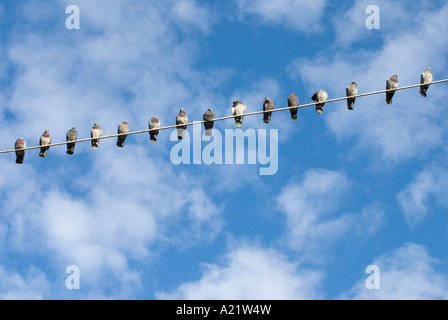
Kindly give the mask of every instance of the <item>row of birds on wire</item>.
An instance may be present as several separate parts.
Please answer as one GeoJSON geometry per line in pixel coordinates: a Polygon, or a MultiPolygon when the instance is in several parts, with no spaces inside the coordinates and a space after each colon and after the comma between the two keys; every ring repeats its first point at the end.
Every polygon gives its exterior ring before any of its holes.
{"type": "MultiPolygon", "coordinates": [[[[237,127],[241,127],[243,122],[244,115],[247,109],[246,104],[239,100],[234,100],[231,110],[233,116],[237,127]]],[[[177,134],[179,140],[183,139],[188,121],[188,117],[184,109],[180,107],[180,111],[176,117],[177,134]]],[[[386,104],[392,104],[392,99],[398,87],[398,75],[393,75],[386,80],[386,104]]],[[[315,103],[317,113],[321,114],[329,95],[325,90],[320,89],[315,92],[311,98],[315,103]]],[[[40,137],[39,141],[40,151],[39,156],[45,158],[52,142],[52,138],[47,128],[40,137]]],[[[430,84],[433,80],[433,76],[429,67],[421,74],[420,85],[420,96],[425,97],[430,84]]],[[[357,93],[358,95],[358,87],[356,82],[352,82],[346,87],[347,105],[348,110],[353,110],[357,93]]],[[[66,134],[66,143],[67,149],[66,153],[70,155],[74,154],[76,141],[78,140],[78,134],[74,126],[66,134]]],[[[155,143],[161,126],[161,122],[157,115],[149,119],[149,128],[150,142],[155,143]]],[[[15,143],[16,164],[20,164],[24,163],[25,153],[26,143],[23,137],[19,137],[15,143]]],[[[130,129],[128,122],[124,121],[118,125],[117,146],[123,148],[130,129]]],[[[215,115],[210,107],[203,115],[205,135],[211,136],[214,123],[215,115]]],[[[102,135],[102,127],[95,121],[91,131],[91,149],[98,149],[100,139],[102,135]]],[[[266,97],[263,103],[263,122],[268,124],[271,120],[272,110],[274,110],[275,102],[271,99],[266,97]]],[[[297,113],[299,105],[299,98],[292,92],[287,100],[292,120],[297,120],[297,113]]]]}

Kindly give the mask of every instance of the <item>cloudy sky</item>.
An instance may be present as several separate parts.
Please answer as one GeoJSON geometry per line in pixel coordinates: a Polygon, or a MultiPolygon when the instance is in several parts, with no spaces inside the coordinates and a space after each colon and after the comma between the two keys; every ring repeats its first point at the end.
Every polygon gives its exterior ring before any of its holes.
{"type": "MultiPolygon", "coordinates": [[[[170,130],[161,130],[157,143],[150,143],[148,133],[128,136],[124,148],[117,148],[115,139],[101,139],[98,150],[91,150],[89,142],[77,143],[74,155],[68,156],[64,146],[52,147],[44,159],[36,149],[27,151],[24,164],[16,165],[14,152],[0,156],[0,299],[448,299],[448,217],[448,121],[443,117],[448,84],[431,85],[426,98],[420,97],[417,88],[397,92],[391,105],[385,105],[385,94],[357,98],[354,111],[347,110],[345,100],[327,104],[320,116],[313,107],[299,109],[298,121],[292,121],[288,111],[274,112],[270,124],[263,123],[261,114],[244,118],[242,129],[256,138],[257,144],[246,143],[246,153],[255,151],[256,163],[224,163],[175,164],[172,154],[180,146],[170,130]],[[79,269],[80,289],[67,289],[68,265],[79,269]],[[379,288],[369,289],[367,267],[376,265],[379,288]],[[260,174],[267,166],[259,150],[266,150],[277,167],[269,174],[260,174]]],[[[273,98],[277,107],[285,107],[288,95],[295,92],[301,104],[310,103],[316,89],[324,89],[332,99],[342,97],[349,82],[357,81],[360,93],[385,89],[386,78],[397,73],[400,86],[419,84],[420,74],[430,66],[436,80],[448,78],[448,4],[443,0],[378,1],[233,0],[229,1],[171,0],[76,0],[0,1],[0,84],[1,150],[11,150],[17,137],[24,137],[28,146],[36,146],[43,131],[49,129],[54,142],[64,142],[66,131],[75,126],[81,138],[89,138],[94,120],[102,126],[104,135],[115,134],[119,123],[127,120],[132,131],[148,129],[148,119],[157,114],[163,125],[173,125],[181,106],[192,120],[202,120],[202,114],[210,107],[218,117],[229,116],[233,99],[244,101],[248,112],[260,111],[265,97],[273,98]],[[369,4],[378,7],[379,30],[367,28],[369,4]],[[79,29],[67,29],[67,22],[74,22],[65,9],[72,4],[79,8],[79,29]]],[[[215,122],[215,135],[195,149],[193,143],[203,132],[202,126],[190,126],[182,151],[189,149],[192,160],[213,141],[222,145],[214,151],[227,155],[225,133],[236,129],[233,119],[215,122]]]]}

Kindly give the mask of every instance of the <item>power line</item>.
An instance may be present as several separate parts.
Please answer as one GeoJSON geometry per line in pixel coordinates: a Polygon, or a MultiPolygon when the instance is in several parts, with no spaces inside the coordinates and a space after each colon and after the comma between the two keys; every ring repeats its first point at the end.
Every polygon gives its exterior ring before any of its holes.
{"type": "MultiPolygon", "coordinates": [[[[205,123],[207,121],[202,120],[198,121],[195,121],[183,124],[165,126],[158,128],[149,129],[134,131],[126,133],[114,134],[98,137],[81,139],[77,140],[54,143],[44,146],[47,147],[51,147],[76,143],[87,142],[87,141],[105,139],[128,135],[132,135],[151,132],[152,131],[158,131],[177,128],[178,127],[188,126],[205,123]]],[[[216,122],[242,116],[246,117],[261,114],[268,112],[275,112],[298,108],[297,109],[315,105],[324,102],[313,102],[309,103],[290,107],[275,108],[272,110],[263,110],[254,112],[246,113],[243,115],[234,115],[217,118],[210,121],[216,122]]],[[[326,100],[325,104],[348,99],[349,98],[354,98],[367,96],[384,93],[391,91],[396,91],[419,87],[423,84],[416,84],[407,86],[365,93],[326,100]]],[[[0,151],[0,154],[11,153],[17,151],[23,151],[42,148],[40,145],[19,149],[15,149],[0,151]]],[[[427,85],[439,84],[441,83],[448,82],[448,79],[444,79],[427,83],[427,85]]]]}

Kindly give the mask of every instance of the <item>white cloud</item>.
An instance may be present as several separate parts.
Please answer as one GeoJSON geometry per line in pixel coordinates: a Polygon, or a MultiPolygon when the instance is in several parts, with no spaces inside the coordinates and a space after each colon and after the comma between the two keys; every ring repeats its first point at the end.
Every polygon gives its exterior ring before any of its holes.
{"type": "Polygon", "coordinates": [[[45,274],[36,268],[32,266],[26,271],[26,275],[22,276],[21,274],[6,270],[6,268],[0,266],[0,300],[41,300],[45,298],[45,295],[49,293],[50,284],[46,278],[45,274]]]}
{"type": "Polygon", "coordinates": [[[416,177],[414,181],[409,184],[406,188],[397,195],[397,199],[403,211],[405,219],[409,225],[414,226],[420,223],[429,212],[428,212],[431,208],[432,198],[436,199],[437,203],[447,206],[448,186],[448,171],[439,167],[431,167],[420,172],[416,177]]]}
{"type": "MultiPolygon", "coordinates": [[[[388,33],[383,30],[383,43],[380,49],[376,41],[371,49],[367,44],[364,50],[353,50],[349,48],[330,56],[317,55],[311,59],[298,59],[292,63],[309,92],[309,97],[318,87],[329,92],[329,98],[336,98],[345,96],[345,88],[352,80],[358,83],[359,93],[384,90],[386,79],[393,74],[398,74],[400,86],[419,84],[420,75],[428,66],[432,68],[436,80],[441,78],[446,66],[444,57],[447,51],[447,38],[443,36],[448,30],[444,22],[448,9],[447,5],[435,11],[425,12],[425,16],[431,16],[431,20],[417,19],[417,24],[403,24],[402,28],[388,33]],[[428,43],[431,43],[431,50],[428,50],[428,43]]],[[[426,99],[419,96],[417,88],[397,92],[390,106],[385,104],[385,94],[357,98],[355,105],[355,110],[348,112],[345,101],[336,102],[329,105],[324,115],[328,127],[341,143],[349,141],[353,146],[350,156],[365,154],[366,150],[374,151],[377,159],[399,161],[413,157],[425,158],[432,151],[443,144],[446,129],[444,121],[439,117],[439,102],[447,99],[443,84],[432,86],[426,99]]],[[[354,26],[358,30],[362,26],[354,26]]]]}
{"type": "Polygon", "coordinates": [[[373,2],[368,0],[355,1],[353,6],[341,14],[333,14],[333,23],[335,27],[336,38],[335,41],[337,45],[342,47],[346,46],[350,46],[360,41],[371,39],[380,33],[394,37],[396,32],[393,31],[397,25],[406,25],[406,27],[416,27],[415,20],[418,17],[406,8],[404,3],[394,2],[381,0],[373,2]],[[366,9],[371,5],[375,5],[379,10],[379,21],[380,29],[368,29],[366,26],[366,20],[371,16],[372,12],[366,13],[366,9]]]}
{"type": "Polygon", "coordinates": [[[439,262],[430,255],[425,247],[414,243],[408,243],[397,249],[382,256],[375,260],[372,264],[378,266],[379,270],[380,289],[374,289],[370,290],[366,288],[366,281],[369,275],[368,274],[346,293],[343,294],[339,297],[343,299],[366,300],[446,300],[448,297],[448,280],[445,274],[438,272],[436,268],[439,262]]]}
{"type": "Polygon", "coordinates": [[[206,243],[216,238],[222,229],[221,208],[215,205],[205,190],[190,180],[189,175],[176,176],[169,164],[149,159],[143,147],[133,146],[132,152],[123,154],[125,149],[103,147],[91,166],[84,167],[85,174],[75,178],[78,168],[64,169],[67,180],[54,179],[58,172],[45,171],[45,179],[54,183],[40,184],[40,174],[26,164],[19,166],[12,161],[2,161],[4,168],[9,168],[18,175],[4,176],[0,182],[0,188],[3,197],[1,227],[2,254],[7,254],[12,250],[26,254],[36,254],[47,258],[50,265],[63,271],[67,265],[78,265],[81,271],[84,287],[90,295],[107,297],[108,293],[102,291],[113,278],[121,285],[114,297],[125,298],[134,296],[141,287],[141,273],[132,266],[136,263],[151,263],[152,258],[158,254],[158,245],[189,247],[198,243],[206,243]]]}
{"type": "MultiPolygon", "coordinates": [[[[186,173],[178,176],[167,155],[169,134],[165,131],[159,135],[159,144],[149,144],[149,134],[129,136],[124,149],[117,149],[114,139],[101,140],[99,152],[93,152],[87,143],[77,143],[74,156],[68,157],[63,146],[51,148],[47,159],[38,158],[36,150],[27,151],[24,166],[14,164],[14,154],[6,155],[3,164],[12,174],[0,178],[3,216],[0,220],[1,253],[19,252],[38,255],[56,269],[64,270],[67,265],[74,264],[80,266],[84,286],[90,290],[88,295],[98,297],[133,297],[142,288],[140,271],[134,264],[150,262],[163,246],[180,245],[185,247],[214,240],[222,229],[221,208],[213,202],[199,180],[186,173]],[[109,284],[116,281],[120,290],[110,288],[109,284]]],[[[119,122],[128,120],[132,130],[147,129],[149,117],[158,114],[164,125],[173,124],[177,110],[186,101],[193,121],[195,111],[207,108],[199,100],[209,102],[214,98],[207,93],[210,76],[217,86],[229,73],[215,70],[209,74],[194,71],[190,67],[196,48],[196,39],[187,33],[180,41],[177,26],[183,26],[188,31],[200,30],[203,34],[208,32],[211,21],[209,9],[193,1],[173,1],[169,3],[136,1],[130,7],[126,1],[81,1],[77,3],[81,12],[81,30],[67,30],[63,21],[65,10],[56,11],[63,7],[47,6],[44,15],[32,14],[34,5],[20,7],[25,11],[21,23],[14,24],[3,49],[9,64],[16,71],[11,74],[11,92],[2,96],[1,111],[11,114],[0,143],[12,146],[17,136],[23,136],[29,146],[37,145],[39,136],[48,127],[55,143],[64,141],[66,131],[75,125],[81,138],[88,138],[93,121],[98,121],[103,128],[103,135],[116,133],[119,122]],[[60,14],[61,28],[48,29],[44,38],[41,32],[28,29],[27,24],[43,25],[60,14]],[[189,100],[197,92],[198,98],[189,100]],[[199,21],[197,15],[204,17],[199,21]]]]}
{"type": "Polygon", "coordinates": [[[262,24],[271,25],[279,25],[290,30],[305,32],[313,32],[320,31],[320,27],[319,21],[323,15],[326,4],[325,0],[310,1],[298,0],[280,0],[276,1],[262,0],[251,1],[247,0],[235,0],[238,6],[238,9],[242,20],[247,16],[255,15],[258,19],[257,22],[262,24]]]}
{"type": "MultiPolygon", "coordinates": [[[[15,120],[8,123],[11,134],[2,135],[1,141],[12,144],[19,135],[29,142],[36,141],[45,128],[49,129],[56,141],[63,141],[67,130],[75,126],[82,137],[87,137],[94,120],[98,121],[106,133],[114,133],[119,123],[127,119],[133,130],[146,129],[150,117],[157,114],[165,125],[172,123],[180,106],[184,106],[191,116],[197,110],[204,112],[213,99],[209,92],[210,76],[216,86],[229,74],[216,69],[208,74],[194,71],[189,67],[198,47],[196,38],[190,35],[178,40],[178,30],[172,26],[179,24],[191,25],[194,20],[202,30],[208,30],[209,9],[194,2],[184,0],[161,4],[136,1],[130,8],[126,1],[109,2],[105,1],[81,1],[77,4],[81,11],[81,30],[66,30],[63,22],[60,29],[55,28],[44,37],[25,28],[26,23],[14,25],[14,37],[9,37],[4,50],[9,61],[17,70],[11,82],[12,92],[3,98],[2,108],[15,115],[15,120]],[[208,17],[201,20],[197,16],[208,17]],[[177,14],[170,14],[173,9],[177,14]]],[[[35,15],[33,19],[43,19],[33,23],[44,23],[45,16],[35,15]]],[[[49,12],[56,16],[55,8],[49,12]]]]}
{"type": "Polygon", "coordinates": [[[287,240],[291,247],[303,253],[303,258],[316,260],[316,252],[322,252],[342,238],[349,235],[363,234],[364,236],[375,234],[383,224],[383,210],[377,206],[369,206],[363,209],[361,214],[346,213],[336,217],[335,213],[339,211],[339,206],[344,195],[350,194],[350,183],[344,175],[336,171],[320,170],[310,170],[305,173],[303,180],[299,183],[291,183],[283,189],[278,198],[279,209],[286,215],[288,232],[287,240]]]}
{"type": "Polygon", "coordinates": [[[275,250],[244,245],[233,250],[226,255],[223,265],[211,264],[204,264],[201,278],[197,281],[184,283],[171,293],[160,292],[155,295],[159,299],[214,300],[252,300],[266,300],[315,299],[321,297],[320,286],[322,275],[318,272],[300,268],[297,264],[291,262],[283,255],[275,250]]]}
{"type": "Polygon", "coordinates": [[[195,0],[181,0],[177,1],[173,4],[172,11],[174,15],[174,20],[180,25],[183,30],[188,29],[192,26],[196,27],[200,30],[206,34],[210,32],[210,27],[213,20],[212,14],[209,9],[203,6],[198,6],[195,0]]]}

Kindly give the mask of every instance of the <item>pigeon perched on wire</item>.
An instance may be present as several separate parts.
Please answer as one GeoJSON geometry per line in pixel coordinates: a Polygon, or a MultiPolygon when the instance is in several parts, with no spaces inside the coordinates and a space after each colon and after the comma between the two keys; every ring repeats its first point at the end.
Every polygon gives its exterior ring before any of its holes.
{"type": "Polygon", "coordinates": [[[386,80],[386,90],[393,89],[395,90],[386,91],[386,104],[392,104],[392,99],[398,87],[398,76],[396,75],[394,75],[392,76],[386,80]]]}
{"type": "Polygon", "coordinates": [[[431,70],[429,67],[421,74],[421,78],[420,83],[422,84],[420,87],[420,94],[422,97],[426,97],[427,95],[427,91],[430,85],[430,84],[433,80],[433,76],[431,72],[431,70]]]}
{"type": "Polygon", "coordinates": [[[353,110],[354,109],[354,105],[356,98],[357,97],[349,97],[352,96],[356,96],[358,93],[357,83],[352,81],[350,85],[346,87],[346,96],[348,97],[347,100],[347,106],[349,110],[353,110]]]}
{"type": "MultiPolygon", "coordinates": [[[[98,123],[96,122],[94,122],[94,124],[91,130],[91,138],[100,138],[102,134],[102,129],[98,123]]],[[[91,142],[91,148],[94,149],[98,149],[100,139],[92,139],[91,142]]]]}
{"type": "Polygon", "coordinates": [[[181,140],[184,138],[184,134],[187,127],[186,125],[181,125],[183,124],[187,124],[188,122],[188,117],[183,108],[180,108],[180,112],[179,113],[176,117],[176,125],[180,125],[182,126],[178,126],[177,129],[178,139],[181,140]]]}
{"type": "Polygon", "coordinates": [[[74,154],[75,144],[77,143],[69,141],[76,141],[78,138],[78,134],[75,127],[72,127],[66,134],[67,148],[67,149],[66,153],[70,155],[74,154]]]}
{"type": "MultiPolygon", "coordinates": [[[[275,104],[273,100],[267,97],[266,97],[264,102],[263,105],[263,111],[267,111],[275,109],[274,108],[275,104]]],[[[271,119],[272,112],[264,112],[263,115],[263,122],[266,123],[270,123],[271,119]]]]}
{"type": "Polygon", "coordinates": [[[40,142],[39,142],[41,147],[39,156],[42,157],[46,157],[49,149],[49,146],[47,145],[50,145],[52,140],[48,129],[46,129],[42,135],[40,137],[40,142]]]}
{"type": "Polygon", "coordinates": [[[150,142],[154,143],[157,141],[157,137],[159,133],[159,130],[155,130],[158,129],[159,129],[161,125],[161,122],[157,115],[156,115],[149,120],[149,129],[155,129],[153,130],[149,131],[150,138],[150,142]]]}
{"type": "Polygon", "coordinates": [[[291,93],[287,100],[289,109],[290,110],[291,118],[294,121],[298,120],[297,119],[297,115],[299,103],[299,100],[297,96],[293,93],[291,93]],[[297,108],[292,108],[295,107],[297,108]]]}
{"type": "Polygon", "coordinates": [[[129,125],[127,121],[125,121],[118,125],[118,134],[123,134],[125,135],[119,135],[117,138],[117,146],[121,148],[123,148],[125,143],[126,137],[127,139],[127,134],[124,134],[125,133],[129,133],[130,129],[129,125]]]}
{"type": "Polygon", "coordinates": [[[210,107],[203,115],[203,119],[205,122],[204,121],[205,135],[208,136],[212,136],[212,131],[214,124],[215,115],[210,107]]]}
{"type": "Polygon", "coordinates": [[[319,89],[314,93],[314,94],[311,99],[316,102],[318,102],[316,105],[316,112],[320,114],[322,114],[325,103],[328,97],[328,93],[326,91],[319,89]]]}
{"type": "Polygon", "coordinates": [[[240,127],[242,126],[243,119],[246,112],[246,105],[242,102],[238,100],[234,100],[233,103],[232,108],[231,106],[232,115],[237,117],[234,117],[235,121],[235,126],[240,127]]]}
{"type": "Polygon", "coordinates": [[[16,150],[15,152],[16,156],[16,163],[19,164],[23,164],[25,155],[25,150],[18,150],[21,149],[25,149],[26,147],[26,143],[23,138],[24,137],[19,137],[15,142],[15,146],[14,146],[16,150]]]}

